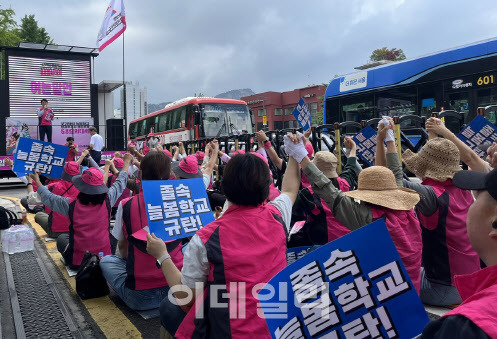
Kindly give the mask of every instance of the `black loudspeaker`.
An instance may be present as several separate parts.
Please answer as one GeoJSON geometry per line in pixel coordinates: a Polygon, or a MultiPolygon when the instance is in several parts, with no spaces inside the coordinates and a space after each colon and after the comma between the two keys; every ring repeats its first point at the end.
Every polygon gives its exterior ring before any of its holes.
{"type": "Polygon", "coordinates": [[[112,151],[120,151],[125,150],[125,146],[126,142],[124,134],[124,119],[108,119],[106,122],[106,142],[107,150],[112,151]]]}

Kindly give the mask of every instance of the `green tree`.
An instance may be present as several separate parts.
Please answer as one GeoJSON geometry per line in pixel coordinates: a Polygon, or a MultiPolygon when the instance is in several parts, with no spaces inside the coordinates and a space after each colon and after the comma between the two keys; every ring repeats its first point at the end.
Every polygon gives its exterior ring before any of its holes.
{"type": "Polygon", "coordinates": [[[6,9],[0,9],[0,45],[7,46],[16,46],[20,40],[20,38],[16,32],[17,24],[14,18],[15,12],[10,8],[6,9]]]}
{"type": "Polygon", "coordinates": [[[382,47],[384,48],[377,49],[373,51],[370,57],[370,61],[378,61],[385,60],[394,61],[398,61],[406,59],[404,52],[400,49],[395,48],[389,49],[386,47],[382,47]]]}
{"type": "Polygon", "coordinates": [[[29,15],[25,15],[21,20],[21,24],[18,30],[18,35],[21,39],[21,41],[48,44],[53,42],[45,28],[39,26],[34,14],[29,15]]]}

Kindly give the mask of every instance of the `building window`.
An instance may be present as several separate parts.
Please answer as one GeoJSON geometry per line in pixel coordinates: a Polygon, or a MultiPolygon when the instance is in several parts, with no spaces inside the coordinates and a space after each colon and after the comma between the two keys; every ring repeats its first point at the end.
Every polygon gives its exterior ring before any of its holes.
{"type": "Polygon", "coordinates": [[[310,108],[311,116],[315,116],[317,114],[318,108],[318,103],[316,102],[310,104],[310,108]]]}
{"type": "Polygon", "coordinates": [[[281,116],[282,114],[282,109],[280,108],[275,108],[274,113],[275,116],[281,116]]]}
{"type": "Polygon", "coordinates": [[[273,129],[275,130],[279,130],[283,129],[283,121],[274,121],[274,125],[273,129]]]}
{"type": "Polygon", "coordinates": [[[257,125],[257,131],[263,130],[264,127],[262,122],[258,122],[257,125]]]}
{"type": "Polygon", "coordinates": [[[292,115],[295,108],[285,108],[285,115],[292,115]]]}
{"type": "Polygon", "coordinates": [[[258,112],[258,116],[261,117],[266,115],[266,109],[259,109],[258,112]]]}

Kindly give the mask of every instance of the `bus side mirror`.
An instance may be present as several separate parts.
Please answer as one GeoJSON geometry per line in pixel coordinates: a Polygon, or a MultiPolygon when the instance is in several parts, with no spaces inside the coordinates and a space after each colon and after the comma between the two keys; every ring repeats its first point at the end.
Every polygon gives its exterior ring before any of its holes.
{"type": "Polygon", "coordinates": [[[254,116],[252,109],[249,109],[251,124],[254,128],[255,125],[254,116]]]}

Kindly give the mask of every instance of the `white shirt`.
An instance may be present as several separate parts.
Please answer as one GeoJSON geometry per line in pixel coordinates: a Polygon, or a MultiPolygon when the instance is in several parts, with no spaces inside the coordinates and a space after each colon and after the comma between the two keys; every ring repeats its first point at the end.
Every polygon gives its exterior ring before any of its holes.
{"type": "MultiPolygon", "coordinates": [[[[182,273],[181,281],[183,285],[185,285],[191,288],[195,288],[195,283],[198,282],[205,283],[209,273],[210,267],[205,246],[198,235],[194,235],[188,245],[184,254],[182,273]]],[[[283,220],[288,230],[290,229],[292,207],[292,203],[289,197],[283,193],[268,204],[275,206],[280,211],[283,220]]]]}
{"type": "Polygon", "coordinates": [[[101,151],[104,145],[104,143],[103,138],[98,134],[94,134],[96,135],[91,136],[90,145],[93,145],[93,150],[96,151],[101,151]]]}

